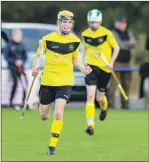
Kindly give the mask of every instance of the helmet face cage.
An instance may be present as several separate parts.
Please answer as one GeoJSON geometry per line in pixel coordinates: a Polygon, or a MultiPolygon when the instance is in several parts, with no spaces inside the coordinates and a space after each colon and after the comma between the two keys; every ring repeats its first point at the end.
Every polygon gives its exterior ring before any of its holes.
{"type": "Polygon", "coordinates": [[[94,31],[95,31],[99,28],[100,24],[99,20],[98,22],[96,21],[97,22],[93,21],[89,21],[91,22],[88,22],[89,27],[94,31]]]}
{"type": "Polygon", "coordinates": [[[91,10],[88,12],[87,19],[89,26],[92,30],[97,30],[102,22],[102,14],[100,10],[94,9],[92,10],[91,10]]]}
{"type": "Polygon", "coordinates": [[[65,35],[71,33],[73,29],[74,25],[74,17],[72,16],[64,16],[59,14],[58,17],[58,26],[61,33],[65,35]]]}

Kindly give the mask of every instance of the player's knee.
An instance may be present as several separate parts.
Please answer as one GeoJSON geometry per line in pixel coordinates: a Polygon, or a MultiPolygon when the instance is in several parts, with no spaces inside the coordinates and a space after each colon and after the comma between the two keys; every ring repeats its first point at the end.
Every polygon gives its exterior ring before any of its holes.
{"type": "Polygon", "coordinates": [[[97,102],[102,103],[104,100],[104,96],[96,96],[96,98],[97,102]]]}
{"type": "Polygon", "coordinates": [[[41,120],[45,120],[44,121],[48,119],[48,116],[44,115],[41,115],[41,120]]]}
{"type": "Polygon", "coordinates": [[[44,105],[40,104],[39,108],[40,114],[40,116],[42,120],[47,120],[49,118],[50,114],[50,112],[49,105],[44,105]]]}

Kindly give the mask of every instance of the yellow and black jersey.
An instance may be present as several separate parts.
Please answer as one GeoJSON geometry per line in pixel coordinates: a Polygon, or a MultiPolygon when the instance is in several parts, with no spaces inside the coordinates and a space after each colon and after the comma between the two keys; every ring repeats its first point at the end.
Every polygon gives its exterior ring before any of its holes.
{"type": "Polygon", "coordinates": [[[96,55],[99,53],[103,53],[109,62],[110,61],[111,61],[112,48],[114,48],[118,46],[118,44],[111,31],[101,26],[100,26],[98,30],[97,31],[93,31],[89,28],[85,30],[82,34],[82,36],[84,44],[86,55],[86,61],[88,64],[96,66],[100,68],[106,72],[110,72],[110,71],[106,66],[102,59],[99,56],[97,59],[96,55]]]}
{"type": "MultiPolygon", "coordinates": [[[[42,85],[53,86],[73,85],[74,76],[73,73],[73,65],[72,60],[76,58],[78,58],[79,52],[80,39],[75,36],[76,35],[71,34],[64,36],[59,35],[57,32],[54,32],[47,35],[42,38],[42,42],[44,47],[45,61],[44,69],[42,74],[41,83],[42,85]]],[[[40,55],[40,47],[38,47],[37,52],[38,55],[40,55]]]]}

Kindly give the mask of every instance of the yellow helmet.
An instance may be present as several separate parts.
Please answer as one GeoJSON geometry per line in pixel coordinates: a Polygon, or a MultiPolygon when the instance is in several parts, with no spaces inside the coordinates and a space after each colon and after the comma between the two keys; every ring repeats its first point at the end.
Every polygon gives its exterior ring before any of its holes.
{"type": "Polygon", "coordinates": [[[58,13],[57,21],[58,19],[58,26],[61,33],[65,35],[70,33],[73,29],[74,23],[74,16],[72,12],[65,10],[61,11],[58,13]]]}
{"type": "Polygon", "coordinates": [[[74,16],[72,12],[65,10],[61,11],[60,11],[58,15],[58,18],[56,19],[60,20],[64,19],[65,20],[73,20],[74,18],[74,16]]]}

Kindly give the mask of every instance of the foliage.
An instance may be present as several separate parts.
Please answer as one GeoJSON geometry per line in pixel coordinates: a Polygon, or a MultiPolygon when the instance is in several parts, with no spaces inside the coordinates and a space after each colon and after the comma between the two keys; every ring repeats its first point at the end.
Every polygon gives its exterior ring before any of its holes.
{"type": "MultiPolygon", "coordinates": [[[[9,1],[10,2],[3,1],[2,4],[2,20],[6,22],[30,22],[47,23],[54,24],[56,23],[57,13],[61,10],[67,9],[68,10],[72,11],[75,15],[76,16],[75,23],[76,21],[74,30],[75,30],[79,35],[81,31],[87,27],[86,17],[87,13],[90,9],[96,8],[100,9],[103,13],[103,25],[104,25],[109,28],[112,28],[114,22],[119,16],[124,15],[128,18],[129,26],[129,27],[133,32],[140,42],[140,39],[145,39],[142,41],[145,42],[146,33],[148,32],[149,28],[149,2],[143,2],[139,1],[135,2],[134,1],[130,2],[124,1],[115,2],[107,1],[100,1],[102,2],[96,1],[91,2],[85,1],[87,2],[79,1],[65,1],[61,2],[55,1],[44,1],[26,1],[22,2],[16,1],[13,2],[9,1]],[[144,37],[140,36],[140,33],[143,33],[144,37]]],[[[137,49],[138,52],[134,52],[140,54],[140,50],[139,47],[137,49]]],[[[140,44],[137,46],[140,46],[144,48],[145,45],[140,44]]],[[[145,51],[143,51],[144,55],[148,57],[149,56],[145,54],[145,51]]],[[[140,63],[138,60],[136,63],[140,63]]]]}

